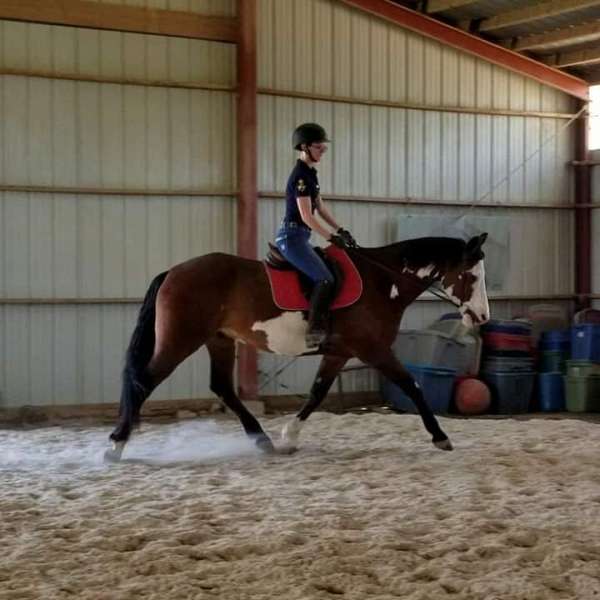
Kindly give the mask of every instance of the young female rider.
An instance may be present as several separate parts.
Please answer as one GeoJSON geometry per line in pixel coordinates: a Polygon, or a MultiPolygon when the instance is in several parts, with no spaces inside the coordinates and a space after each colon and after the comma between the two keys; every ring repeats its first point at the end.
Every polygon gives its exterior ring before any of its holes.
{"type": "Polygon", "coordinates": [[[310,301],[309,320],[306,338],[307,346],[311,347],[318,346],[325,338],[328,309],[332,300],[334,277],[323,261],[316,253],[309,242],[312,229],[320,234],[323,238],[341,248],[356,247],[356,242],[348,231],[340,227],[329,210],[325,206],[320,194],[319,183],[315,167],[327,149],[326,143],[330,141],[323,127],[315,123],[306,123],[297,127],[293,133],[292,142],[294,149],[300,151],[300,156],[288,179],[286,190],[286,213],[276,237],[276,245],[285,258],[298,269],[307,275],[315,284],[310,301]],[[316,217],[321,217],[323,223],[316,217]]]}

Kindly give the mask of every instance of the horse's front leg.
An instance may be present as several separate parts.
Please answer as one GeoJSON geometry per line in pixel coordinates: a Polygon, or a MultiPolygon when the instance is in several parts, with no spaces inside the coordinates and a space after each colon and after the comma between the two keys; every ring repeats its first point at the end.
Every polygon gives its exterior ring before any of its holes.
{"type": "Polygon", "coordinates": [[[294,451],[297,447],[300,431],[304,422],[321,403],[326,396],[335,379],[346,362],[349,358],[329,355],[324,355],[310,391],[310,395],[308,400],[293,420],[287,423],[282,430],[282,439],[283,447],[289,451],[294,451]]]}
{"type": "Polygon", "coordinates": [[[414,403],[422,419],[424,425],[427,430],[432,436],[432,441],[435,446],[443,450],[452,450],[453,448],[449,439],[443,431],[429,406],[425,400],[421,388],[411,375],[394,356],[391,350],[359,356],[361,360],[377,369],[387,378],[402,389],[414,403]]]}

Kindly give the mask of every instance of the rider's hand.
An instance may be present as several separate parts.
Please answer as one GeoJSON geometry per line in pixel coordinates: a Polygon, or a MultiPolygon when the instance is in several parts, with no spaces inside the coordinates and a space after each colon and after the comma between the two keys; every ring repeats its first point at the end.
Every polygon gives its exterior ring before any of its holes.
{"type": "Polygon", "coordinates": [[[346,244],[347,248],[357,248],[358,245],[351,233],[347,230],[341,227],[337,230],[336,234],[343,239],[346,244]]]}
{"type": "Polygon", "coordinates": [[[337,247],[342,249],[347,250],[349,247],[345,239],[341,236],[337,234],[332,234],[329,238],[329,242],[333,245],[337,247]]]}

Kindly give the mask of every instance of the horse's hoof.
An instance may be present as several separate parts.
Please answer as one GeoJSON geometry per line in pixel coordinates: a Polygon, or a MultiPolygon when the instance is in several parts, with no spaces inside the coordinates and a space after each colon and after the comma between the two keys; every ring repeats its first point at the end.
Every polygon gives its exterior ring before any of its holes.
{"type": "Polygon", "coordinates": [[[263,452],[269,454],[275,454],[276,450],[270,438],[266,435],[262,435],[257,437],[255,441],[256,446],[263,452]]]}
{"type": "Polygon", "coordinates": [[[448,451],[452,451],[453,447],[449,439],[447,438],[443,440],[433,441],[433,444],[438,448],[442,450],[448,451]]]}
{"type": "Polygon", "coordinates": [[[282,445],[284,446],[279,446],[277,449],[277,453],[280,454],[287,455],[291,455],[297,452],[298,450],[297,446],[291,445],[282,445]]]}
{"type": "Polygon", "coordinates": [[[124,447],[125,444],[122,442],[114,442],[112,448],[107,449],[104,454],[104,463],[115,463],[120,462],[124,447]]]}

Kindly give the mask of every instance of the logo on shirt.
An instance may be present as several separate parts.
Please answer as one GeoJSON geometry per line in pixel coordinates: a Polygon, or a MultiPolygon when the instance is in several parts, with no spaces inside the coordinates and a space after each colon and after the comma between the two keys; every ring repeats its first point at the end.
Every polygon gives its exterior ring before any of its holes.
{"type": "Polygon", "coordinates": [[[297,189],[299,192],[303,192],[306,190],[306,186],[303,179],[299,179],[297,183],[297,189]]]}

